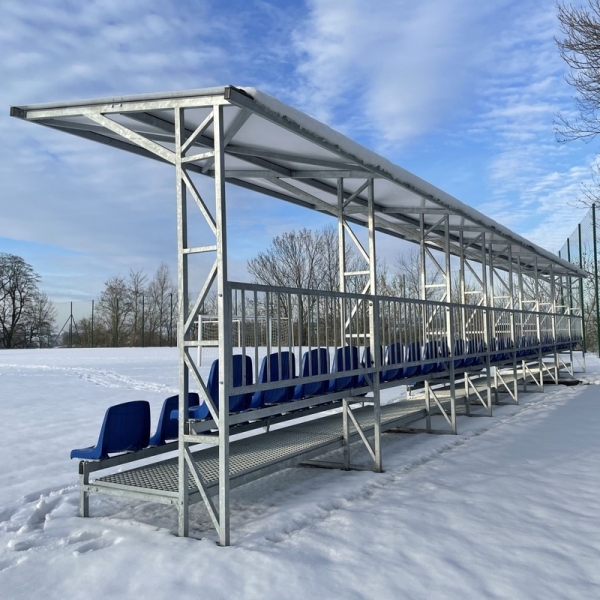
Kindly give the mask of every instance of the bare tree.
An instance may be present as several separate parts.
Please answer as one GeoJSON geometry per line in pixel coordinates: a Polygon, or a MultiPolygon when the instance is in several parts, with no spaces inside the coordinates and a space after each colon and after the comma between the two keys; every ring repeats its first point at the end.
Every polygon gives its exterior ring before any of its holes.
{"type": "Polygon", "coordinates": [[[27,347],[27,320],[28,312],[38,292],[37,285],[40,279],[31,266],[20,257],[12,254],[0,253],[0,348],[27,347]]]}
{"type": "Polygon", "coordinates": [[[142,323],[145,319],[142,313],[142,308],[145,313],[145,301],[142,300],[145,294],[147,277],[142,270],[136,271],[130,270],[127,282],[127,286],[131,308],[130,321],[130,328],[129,345],[134,346],[140,345],[142,336],[141,331],[142,323]]]}
{"type": "Polygon", "coordinates": [[[171,314],[171,307],[173,304],[173,312],[176,311],[177,299],[177,290],[172,278],[169,266],[163,263],[158,268],[153,279],[148,285],[146,290],[146,294],[149,300],[146,323],[146,329],[149,335],[149,340],[152,345],[162,345],[168,342],[169,337],[173,338],[174,334],[171,330],[176,319],[175,315],[171,314]]]}
{"type": "MultiPolygon", "coordinates": [[[[559,113],[555,122],[555,132],[559,142],[567,142],[577,140],[592,141],[600,131],[600,0],[588,0],[588,6],[579,7],[562,3],[557,5],[560,28],[564,38],[556,40],[560,54],[570,70],[565,79],[576,91],[574,101],[577,114],[576,118],[569,118],[559,113]]],[[[600,181],[600,173],[598,163],[592,170],[592,184],[581,184],[582,196],[577,201],[589,207],[600,200],[598,192],[600,181]]]]}
{"type": "Polygon", "coordinates": [[[556,41],[561,56],[571,70],[566,77],[567,82],[578,92],[574,99],[579,116],[572,121],[559,113],[556,130],[559,141],[569,141],[577,139],[592,140],[600,131],[600,116],[598,111],[600,107],[600,0],[588,0],[588,6],[580,8],[572,5],[557,4],[558,18],[564,39],[556,41]]]}
{"type": "Polygon", "coordinates": [[[26,327],[27,337],[27,346],[32,347],[37,346],[41,347],[45,344],[49,347],[54,330],[56,317],[56,309],[45,292],[37,291],[32,297],[31,302],[27,305],[26,310],[25,321],[28,326],[26,327]]]}
{"type": "Polygon", "coordinates": [[[122,345],[126,338],[128,332],[126,327],[128,318],[132,311],[132,304],[126,280],[122,277],[114,276],[105,282],[105,288],[102,292],[98,304],[98,314],[99,320],[105,328],[110,338],[105,343],[115,346],[122,345]]]}

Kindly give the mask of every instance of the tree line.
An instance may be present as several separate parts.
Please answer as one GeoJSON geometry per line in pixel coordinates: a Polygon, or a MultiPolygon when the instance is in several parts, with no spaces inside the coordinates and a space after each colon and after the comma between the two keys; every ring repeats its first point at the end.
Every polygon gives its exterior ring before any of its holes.
{"type": "Polygon", "coordinates": [[[39,346],[42,339],[51,337],[56,316],[56,310],[46,294],[39,289],[40,277],[28,263],[21,257],[7,253],[0,253],[0,348],[26,348],[39,346]]]}
{"type": "Polygon", "coordinates": [[[68,323],[68,327],[62,331],[62,344],[90,347],[149,346],[158,346],[173,345],[176,339],[177,301],[177,289],[168,265],[161,263],[151,280],[142,270],[130,271],[127,276],[114,276],[107,280],[98,300],[89,316],[68,323]]]}
{"type": "Polygon", "coordinates": [[[57,326],[57,308],[39,286],[41,278],[23,258],[12,254],[0,253],[0,348],[10,349],[64,346],[97,347],[174,345],[176,338],[177,303],[177,289],[169,268],[166,264],[161,264],[151,279],[142,271],[130,271],[126,277],[114,276],[107,280],[97,302],[92,302],[90,315],[76,320],[71,314],[66,322],[57,326]]]}

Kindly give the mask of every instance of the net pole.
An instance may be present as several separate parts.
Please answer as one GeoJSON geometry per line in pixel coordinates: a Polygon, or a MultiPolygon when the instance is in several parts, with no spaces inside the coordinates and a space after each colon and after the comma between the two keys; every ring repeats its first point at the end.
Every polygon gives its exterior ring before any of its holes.
{"type": "MultiPolygon", "coordinates": [[[[582,349],[585,355],[587,349],[586,336],[586,324],[584,306],[584,292],[583,279],[580,275],[579,279],[580,297],[580,305],[582,324],[582,338],[583,342],[582,349]]],[[[579,265],[582,270],[583,268],[582,236],[581,223],[578,224],[579,260],[579,265]]]]}
{"type": "Polygon", "coordinates": [[[597,241],[596,218],[596,206],[595,202],[592,206],[592,218],[593,240],[594,266],[594,287],[596,310],[597,344],[597,353],[600,357],[600,312],[598,288],[598,264],[597,241]]]}
{"type": "Polygon", "coordinates": [[[94,345],[94,300],[92,300],[92,304],[91,323],[91,346],[93,349],[94,345]]]}

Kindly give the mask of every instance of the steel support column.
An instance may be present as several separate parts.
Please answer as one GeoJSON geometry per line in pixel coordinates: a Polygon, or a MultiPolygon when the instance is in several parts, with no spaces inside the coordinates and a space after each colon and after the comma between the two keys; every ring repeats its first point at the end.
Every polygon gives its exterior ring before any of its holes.
{"type": "Polygon", "coordinates": [[[229,473],[229,398],[232,385],[232,370],[231,299],[228,287],[226,206],[225,183],[223,105],[213,107],[214,117],[214,153],[217,265],[218,322],[219,335],[219,395],[220,401],[219,411],[219,537],[221,545],[226,546],[230,544],[229,473]]]}
{"type": "Polygon", "coordinates": [[[183,178],[182,147],[184,140],[184,121],[182,108],[175,108],[174,112],[175,124],[175,155],[177,210],[177,222],[178,290],[179,306],[177,326],[177,340],[179,371],[179,415],[183,416],[178,420],[178,532],[180,536],[189,536],[189,496],[188,483],[189,473],[188,466],[185,456],[187,445],[185,438],[185,423],[188,410],[189,372],[185,357],[185,322],[188,311],[188,256],[185,252],[187,245],[187,214],[186,189],[183,178]]]}

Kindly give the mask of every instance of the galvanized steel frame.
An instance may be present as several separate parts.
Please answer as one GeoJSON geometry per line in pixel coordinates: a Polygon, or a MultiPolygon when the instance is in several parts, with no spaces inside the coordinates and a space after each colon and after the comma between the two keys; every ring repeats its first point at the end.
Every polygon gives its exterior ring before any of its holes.
{"type": "MultiPolygon", "coordinates": [[[[176,183],[178,282],[179,305],[177,334],[179,358],[179,415],[187,415],[190,374],[206,399],[218,434],[200,435],[187,419],[179,419],[178,464],[179,490],[176,497],[165,493],[163,501],[177,504],[179,536],[189,535],[189,495],[186,485],[190,471],[223,545],[230,545],[229,496],[229,427],[240,419],[226,410],[217,410],[190,351],[198,343],[188,339],[199,309],[215,280],[217,285],[219,328],[219,398],[228,398],[232,388],[231,289],[227,271],[226,181],[337,217],[338,223],[340,263],[340,291],[345,294],[346,279],[358,274],[346,272],[345,241],[348,234],[368,264],[368,282],[359,301],[369,303],[369,341],[374,364],[361,371],[370,377],[374,420],[372,447],[351,411],[352,394],[341,394],[345,441],[344,468],[351,468],[349,448],[351,421],[373,458],[375,471],[383,470],[381,451],[380,394],[382,367],[379,352],[379,311],[376,258],[376,230],[420,244],[422,301],[428,303],[427,264],[436,266],[443,278],[443,296],[436,309],[445,311],[447,341],[452,358],[455,337],[453,309],[463,314],[461,336],[465,337],[466,296],[465,275],[468,269],[480,284],[478,306],[487,309],[483,326],[486,341],[493,337],[496,325],[491,308],[504,299],[504,305],[496,306],[509,312],[511,340],[516,341],[513,276],[518,273],[519,309],[524,309],[524,275],[533,278],[539,353],[539,387],[543,389],[543,370],[539,291],[540,273],[536,251],[481,225],[468,224],[465,215],[444,205],[438,199],[394,179],[394,183],[421,196],[421,204],[399,210],[376,203],[376,180],[392,178],[382,169],[364,164],[332,142],[261,106],[240,90],[228,87],[189,95],[184,93],[29,107],[11,107],[11,115],[175,166],[176,183]],[[340,157],[345,163],[306,156],[288,155],[275,149],[253,148],[235,145],[235,137],[253,113],[340,157]],[[214,505],[191,458],[189,445],[201,442],[216,444],[219,449],[218,504],[214,505]],[[208,271],[199,296],[188,306],[189,276],[189,255],[215,252],[215,262],[208,271]],[[190,196],[216,238],[199,247],[188,247],[188,200],[190,196]],[[192,172],[214,177],[215,210],[212,214],[191,179],[192,172]],[[452,256],[460,260],[460,303],[452,303],[452,256]],[[191,130],[186,127],[185,111],[202,107],[209,110],[208,116],[191,130]],[[357,224],[368,227],[368,250],[362,247],[351,226],[357,224]],[[226,155],[245,161],[254,169],[226,169],[226,155]],[[500,280],[499,269],[507,275],[508,298],[496,293],[500,280]],[[336,204],[326,203],[306,188],[337,196],[336,204]],[[117,121],[120,114],[145,128],[138,131],[117,121]],[[238,111],[225,132],[224,111],[238,111]],[[291,160],[308,168],[290,169],[277,162],[291,160]],[[344,179],[363,181],[353,190],[344,189],[344,179]],[[271,184],[269,188],[246,181],[248,177],[271,184]],[[464,218],[457,224],[450,219],[458,214],[464,218]],[[433,223],[426,224],[425,215],[436,217],[433,223]],[[435,251],[443,253],[442,265],[436,258],[435,251]],[[480,264],[481,272],[477,274],[471,264],[480,264]],[[322,180],[335,178],[335,186],[322,180]],[[398,222],[390,222],[385,216],[393,216],[398,222]],[[467,241],[465,233],[477,234],[467,241]],[[212,126],[213,138],[205,134],[212,126]],[[366,221],[355,216],[366,215],[366,221]]],[[[561,308],[570,317],[575,315],[571,280],[583,274],[557,261],[548,272],[553,290],[549,313],[554,313],[553,330],[556,335],[556,281],[561,291],[567,289],[569,303],[561,308]]],[[[447,375],[450,387],[449,417],[426,378],[426,430],[431,431],[431,400],[443,412],[452,433],[456,433],[455,379],[454,360],[450,360],[447,375]]],[[[476,396],[492,415],[490,346],[485,355],[487,397],[476,396]]],[[[89,472],[82,473],[81,514],[89,514],[89,472]]],[[[518,402],[516,357],[512,365],[514,388],[505,387],[518,402]]],[[[465,374],[465,391],[476,388],[465,374]]],[[[264,416],[275,413],[272,408],[263,410],[264,416]]],[[[503,384],[496,368],[496,384],[503,384]]],[[[555,350],[555,365],[561,360],[555,350]]]]}

